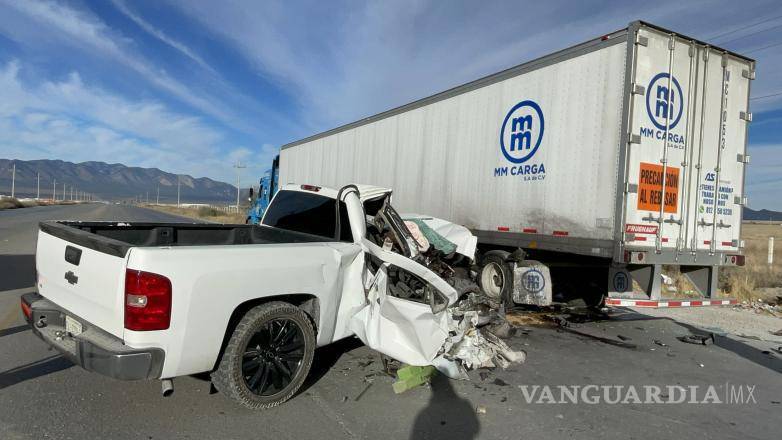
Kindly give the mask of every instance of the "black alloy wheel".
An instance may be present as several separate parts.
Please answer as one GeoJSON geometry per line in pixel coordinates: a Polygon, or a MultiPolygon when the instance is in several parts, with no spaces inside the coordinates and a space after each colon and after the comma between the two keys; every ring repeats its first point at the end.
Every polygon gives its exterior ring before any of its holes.
{"type": "Polygon", "coordinates": [[[304,383],[313,362],[316,337],[312,318],[295,305],[285,302],[275,301],[256,306],[248,310],[233,330],[216,368],[211,374],[212,382],[217,390],[241,404],[253,409],[264,409],[276,406],[292,398],[304,383]]]}
{"type": "Polygon", "coordinates": [[[289,385],[300,369],[304,355],[304,335],[298,325],[292,320],[281,318],[266,322],[249,340],[244,350],[242,366],[242,375],[249,390],[255,394],[263,396],[268,396],[276,394],[283,390],[289,385]]]}

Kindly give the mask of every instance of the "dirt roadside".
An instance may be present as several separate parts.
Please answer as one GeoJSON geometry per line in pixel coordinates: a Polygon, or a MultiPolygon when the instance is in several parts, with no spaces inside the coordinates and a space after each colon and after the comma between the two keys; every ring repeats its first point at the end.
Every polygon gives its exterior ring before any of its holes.
{"type": "Polygon", "coordinates": [[[246,217],[246,209],[240,210],[240,213],[227,213],[218,209],[207,207],[180,207],[165,205],[159,205],[149,204],[142,207],[162,212],[215,223],[234,224],[244,224],[246,217]]]}
{"type": "Polygon", "coordinates": [[[782,313],[769,311],[768,307],[746,304],[734,307],[700,307],[678,308],[633,308],[635,312],[649,316],[671,319],[716,334],[729,334],[740,339],[761,341],[778,345],[782,344],[782,313]]]}

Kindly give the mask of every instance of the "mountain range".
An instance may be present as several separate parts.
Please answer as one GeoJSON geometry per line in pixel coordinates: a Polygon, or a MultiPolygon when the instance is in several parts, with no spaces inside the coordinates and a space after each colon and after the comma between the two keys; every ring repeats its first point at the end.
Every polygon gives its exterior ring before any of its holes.
{"type": "Polygon", "coordinates": [[[61,199],[64,183],[66,196],[70,198],[71,186],[75,191],[83,191],[94,195],[103,200],[135,200],[155,202],[159,194],[159,203],[177,203],[177,182],[178,176],[180,181],[180,202],[185,203],[235,203],[236,189],[234,185],[204,177],[196,178],[189,175],[179,175],[154,168],[131,167],[121,164],[111,164],[95,161],[76,163],[59,160],[16,160],[0,159],[0,194],[11,194],[12,164],[16,163],[15,193],[17,197],[36,197],[38,177],[40,172],[40,198],[51,198],[53,190],[56,183],[56,197],[61,199]]]}
{"type": "MultiPolygon", "coordinates": [[[[154,168],[129,167],[122,164],[111,164],[95,161],[76,163],[59,160],[32,160],[28,161],[0,159],[0,194],[10,194],[12,162],[16,164],[16,182],[15,192],[18,197],[35,197],[37,193],[37,177],[40,172],[40,197],[50,199],[55,179],[57,198],[61,198],[64,184],[68,198],[70,197],[70,188],[91,193],[104,200],[137,200],[154,202],[157,198],[159,188],[159,202],[164,203],[175,203],[177,198],[177,175],[154,168]]],[[[235,203],[236,189],[234,185],[204,177],[198,179],[188,175],[179,175],[180,183],[180,202],[185,203],[235,203]]],[[[764,209],[756,210],[744,207],[743,220],[782,221],[782,212],[764,209]]],[[[247,198],[247,189],[242,191],[242,201],[247,198]]]]}
{"type": "Polygon", "coordinates": [[[743,220],[764,221],[782,221],[782,212],[774,211],[766,209],[756,210],[751,209],[745,207],[743,213],[743,220]]]}

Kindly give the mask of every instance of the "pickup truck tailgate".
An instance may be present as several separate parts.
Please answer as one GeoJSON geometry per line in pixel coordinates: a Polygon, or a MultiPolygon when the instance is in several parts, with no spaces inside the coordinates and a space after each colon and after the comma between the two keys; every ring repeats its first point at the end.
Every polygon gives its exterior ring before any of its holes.
{"type": "Polygon", "coordinates": [[[124,298],[123,291],[126,262],[125,256],[119,256],[93,249],[86,245],[75,243],[46,232],[42,224],[37,245],[36,266],[38,274],[38,291],[44,297],[77,316],[122,339],[124,330],[124,298]]]}

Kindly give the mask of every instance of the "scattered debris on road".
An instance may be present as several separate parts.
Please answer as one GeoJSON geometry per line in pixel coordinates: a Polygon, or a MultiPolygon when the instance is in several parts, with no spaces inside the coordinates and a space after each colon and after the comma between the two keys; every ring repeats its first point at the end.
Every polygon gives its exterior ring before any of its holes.
{"type": "MultiPolygon", "coordinates": [[[[782,318],[782,299],[778,296],[774,299],[767,299],[765,300],[760,298],[749,301],[744,301],[732,307],[735,309],[752,311],[757,314],[763,314],[772,316],[782,318]]],[[[782,334],[780,334],[776,336],[782,336],[782,334]]]]}
{"type": "Polygon", "coordinates": [[[680,336],[676,338],[683,342],[691,344],[702,345],[709,345],[714,343],[714,335],[699,335],[689,334],[691,335],[680,336]]]}
{"type": "Polygon", "coordinates": [[[417,366],[405,366],[396,371],[398,380],[392,384],[393,389],[396,394],[400,394],[406,391],[417,387],[429,382],[432,377],[437,374],[437,370],[432,366],[425,366],[421,367],[417,366]]]}

